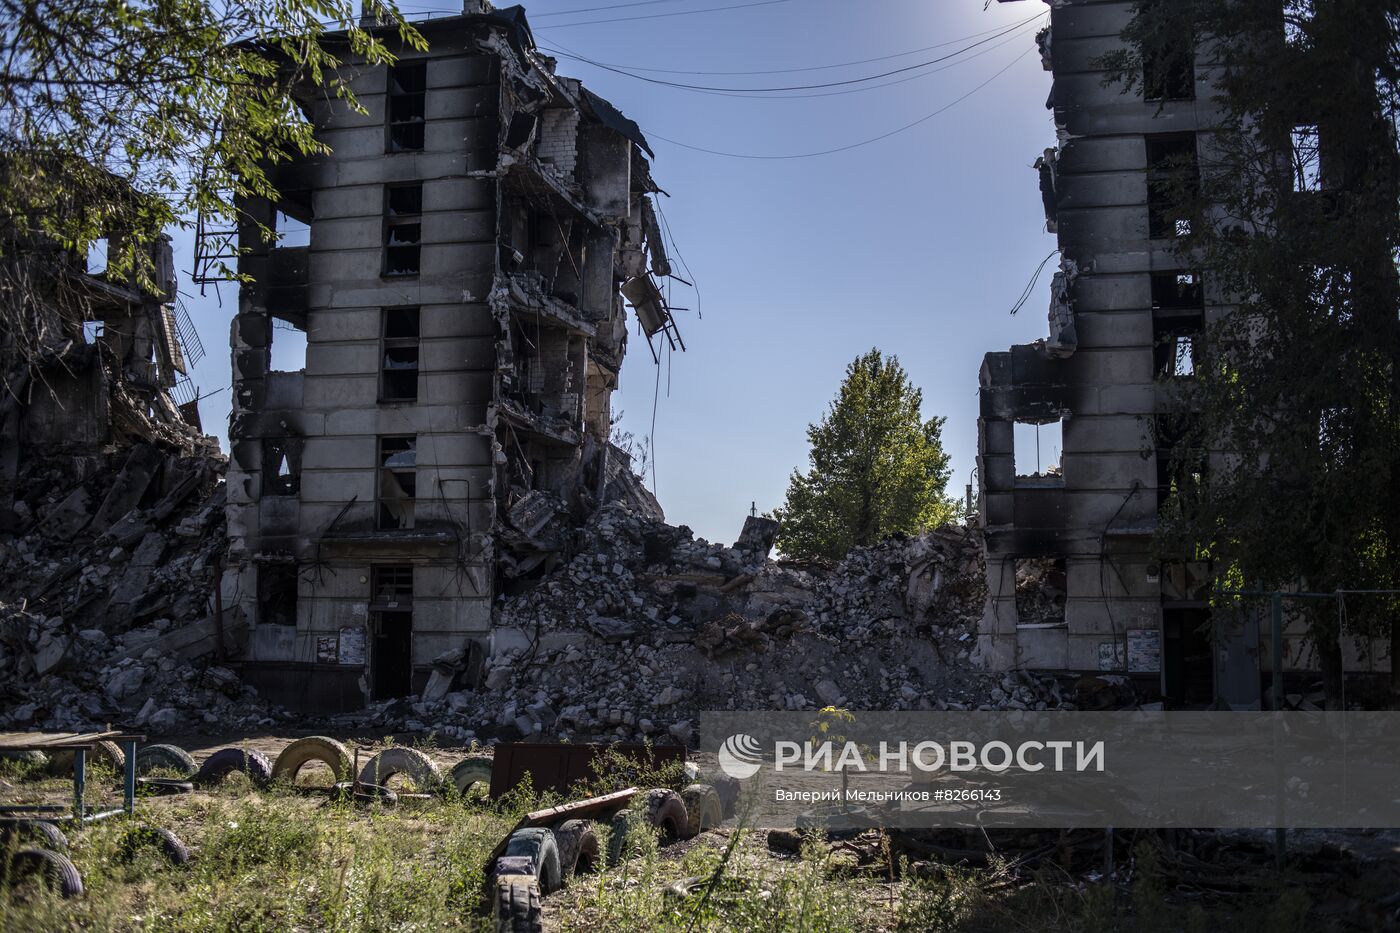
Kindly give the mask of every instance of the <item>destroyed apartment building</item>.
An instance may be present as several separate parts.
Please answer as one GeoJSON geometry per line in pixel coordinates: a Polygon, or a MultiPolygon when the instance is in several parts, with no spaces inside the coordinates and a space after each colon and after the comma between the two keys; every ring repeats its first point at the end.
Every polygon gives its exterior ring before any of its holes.
{"type": "Polygon", "coordinates": [[[470,3],[462,14],[417,22],[428,50],[403,49],[393,65],[359,66],[347,47],[343,64],[364,114],[319,87],[304,88],[304,108],[330,152],[270,166],[280,200],[244,199],[236,242],[202,243],[202,262],[236,254],[244,282],[232,328],[233,402],[227,512],[229,551],[221,595],[225,614],[238,614],[249,626],[242,667],[245,680],[275,702],[308,709],[343,710],[420,691],[442,655],[459,653],[470,684],[504,637],[492,628],[493,601],[545,573],[566,553],[570,531],[599,506],[620,499],[659,518],[659,506],[634,478],[626,454],[610,444],[610,401],[627,345],[625,295],[648,342],[680,341],[656,278],[670,273],[657,219],[646,141],[638,127],[536,50],[523,10],[470,3]],[[273,370],[273,347],[279,341],[305,341],[304,368],[273,370]],[[277,232],[268,243],[257,224],[277,232]]]}
{"type": "MultiPolygon", "coordinates": [[[[1045,68],[1054,75],[1049,101],[1059,139],[1036,161],[1049,232],[1056,233],[1060,264],[1052,279],[1048,337],[985,356],[980,373],[978,477],[989,598],[979,631],[976,658],[991,669],[1108,672],[1130,676],[1175,704],[1259,707],[1261,659],[1267,668],[1267,633],[1250,614],[1210,614],[1204,564],[1158,564],[1151,549],[1159,511],[1189,477],[1171,455],[1185,411],[1180,390],[1191,378],[1203,328],[1229,310],[1229,300],[1172,247],[1190,220],[1175,213],[1173,192],[1200,186],[1200,164],[1209,160],[1212,123],[1221,119],[1206,45],[1188,48],[1164,62],[1144,61],[1142,81],[1129,92],[1105,78],[1101,57],[1122,47],[1135,3],[1058,0],[1050,4],[1050,25],[1037,36],[1045,68]]],[[[1315,661],[1295,636],[1284,669],[1305,668],[1315,661]]]]}

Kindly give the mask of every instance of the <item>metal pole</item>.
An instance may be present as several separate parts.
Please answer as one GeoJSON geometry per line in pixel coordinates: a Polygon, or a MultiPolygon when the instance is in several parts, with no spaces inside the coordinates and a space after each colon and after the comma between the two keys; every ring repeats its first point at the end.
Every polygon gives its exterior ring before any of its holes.
{"type": "Polygon", "coordinates": [[[80,825],[83,821],[85,810],[84,798],[85,792],[86,748],[74,748],[74,800],[75,816],[80,825]]]}
{"type": "Polygon", "coordinates": [[[1275,770],[1276,825],[1275,834],[1276,864],[1281,869],[1284,863],[1286,848],[1286,830],[1282,827],[1284,803],[1282,775],[1279,769],[1278,731],[1281,725],[1278,720],[1283,708],[1283,659],[1282,636],[1283,620],[1281,591],[1274,591],[1271,595],[1272,663],[1273,670],[1272,699],[1274,723],[1275,746],[1274,750],[1275,770]]]}
{"type": "Polygon", "coordinates": [[[133,739],[126,739],[122,744],[125,756],[123,781],[124,801],[124,809],[128,816],[134,813],[134,809],[136,782],[136,773],[137,741],[133,739]]]}

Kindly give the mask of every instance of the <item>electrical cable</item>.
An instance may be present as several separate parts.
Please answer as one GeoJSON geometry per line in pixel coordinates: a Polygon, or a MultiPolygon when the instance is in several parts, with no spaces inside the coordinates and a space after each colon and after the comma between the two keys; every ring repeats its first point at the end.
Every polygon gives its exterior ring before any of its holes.
{"type": "Polygon", "coordinates": [[[636,0],[632,2],[583,8],[572,10],[534,14],[533,19],[540,19],[553,17],[574,15],[585,13],[668,3],[679,2],[679,0],[636,0]]]}
{"type": "Polygon", "coordinates": [[[1025,304],[1031,296],[1038,280],[1047,263],[1060,251],[1058,247],[1053,250],[1040,262],[1026,286],[1010,311],[1010,315],[1015,315],[1025,304]]]}
{"type": "MultiPolygon", "coordinates": [[[[750,76],[797,73],[833,69],[890,60],[923,53],[985,36],[1003,30],[1003,25],[932,45],[897,53],[839,63],[793,68],[747,71],[702,71],[655,68],[604,63],[611,67],[632,71],[699,76],[750,76]]],[[[1046,14],[1038,13],[1016,25],[1025,25],[1042,17],[1046,14]]]]}
{"type": "Polygon", "coordinates": [[[649,83],[682,89],[706,91],[762,93],[825,89],[869,82],[900,74],[946,61],[1023,28],[1026,24],[1022,23],[972,43],[947,54],[930,60],[864,77],[816,84],[762,87],[731,87],[688,84],[650,77],[602,64],[585,56],[568,53],[559,53],[599,68],[649,83]]]}
{"type": "MultiPolygon", "coordinates": [[[[850,87],[839,90],[827,90],[808,93],[767,94],[742,91],[716,91],[693,89],[686,89],[689,93],[763,101],[784,101],[839,96],[872,91],[918,80],[966,64],[1020,39],[1025,29],[1006,36],[1001,41],[960,59],[926,71],[863,87],[850,87]]],[[[564,57],[578,58],[575,54],[564,57]]],[[[557,51],[546,47],[546,51],[557,51]]]]}
{"type": "Polygon", "coordinates": [[[788,160],[815,157],[845,152],[881,141],[912,129],[940,115],[973,95],[1010,69],[1035,48],[1028,48],[1002,68],[964,94],[938,109],[916,120],[880,135],[842,146],[810,152],[774,155],[730,152],[697,146],[666,137],[649,130],[647,134],[649,139],[657,139],[685,149],[724,157],[757,160],[788,160]]]}
{"type": "Polygon", "coordinates": [[[751,2],[719,7],[712,7],[692,10],[634,16],[592,20],[535,27],[534,31],[543,31],[580,26],[624,22],[717,12],[786,3],[790,0],[756,0],[756,2],[751,2]]]}

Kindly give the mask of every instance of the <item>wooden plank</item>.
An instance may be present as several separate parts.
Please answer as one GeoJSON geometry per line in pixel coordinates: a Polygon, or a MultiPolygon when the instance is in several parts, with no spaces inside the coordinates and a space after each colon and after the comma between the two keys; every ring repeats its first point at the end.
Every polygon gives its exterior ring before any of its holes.
{"type": "Polygon", "coordinates": [[[37,732],[0,732],[0,749],[13,750],[53,748],[67,748],[90,747],[99,741],[106,740],[136,739],[141,741],[145,736],[115,731],[104,731],[88,733],[60,732],[49,733],[37,732]]]}
{"type": "Polygon", "coordinates": [[[497,858],[505,852],[510,836],[520,829],[551,824],[566,818],[586,818],[621,809],[640,791],[637,787],[631,787],[617,792],[527,813],[509,830],[488,856],[487,869],[489,873],[497,858]]]}

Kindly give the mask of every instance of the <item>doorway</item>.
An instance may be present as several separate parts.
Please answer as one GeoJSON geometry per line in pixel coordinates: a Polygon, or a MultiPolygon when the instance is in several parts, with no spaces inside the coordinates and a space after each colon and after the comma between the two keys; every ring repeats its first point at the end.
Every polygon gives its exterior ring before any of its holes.
{"type": "Polygon", "coordinates": [[[376,701],[407,696],[412,692],[412,611],[379,611],[374,613],[371,667],[372,700],[376,701]]]}
{"type": "Polygon", "coordinates": [[[1163,608],[1164,645],[1164,695],[1175,708],[1205,708],[1214,701],[1214,668],[1211,642],[1210,613],[1207,608],[1163,608]]]}

